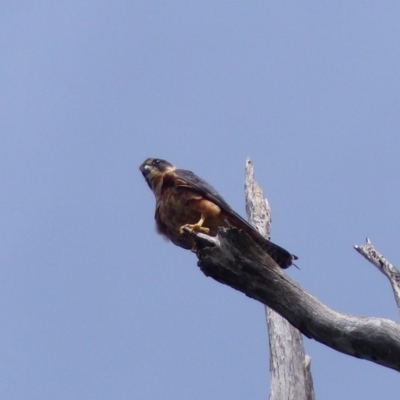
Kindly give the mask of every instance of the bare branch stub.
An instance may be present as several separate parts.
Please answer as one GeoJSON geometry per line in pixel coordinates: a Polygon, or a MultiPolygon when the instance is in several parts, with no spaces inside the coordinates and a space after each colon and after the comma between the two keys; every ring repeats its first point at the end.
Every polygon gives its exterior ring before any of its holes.
{"type": "Polygon", "coordinates": [[[264,196],[264,192],[258,184],[254,176],[254,166],[250,159],[247,159],[245,169],[245,186],[246,208],[246,212],[250,223],[264,236],[268,239],[270,239],[271,231],[271,224],[272,220],[270,207],[268,201],[264,196]]]}
{"type": "Polygon", "coordinates": [[[366,245],[362,246],[354,245],[354,247],[359,253],[376,267],[381,272],[388,278],[391,284],[396,302],[399,311],[400,313],[400,273],[394,265],[387,261],[385,257],[377,251],[368,237],[366,240],[366,245]]]}

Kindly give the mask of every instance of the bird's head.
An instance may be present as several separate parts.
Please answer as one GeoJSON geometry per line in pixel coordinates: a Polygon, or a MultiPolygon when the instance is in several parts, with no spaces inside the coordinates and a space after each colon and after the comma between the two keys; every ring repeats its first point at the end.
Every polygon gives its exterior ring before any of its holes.
{"type": "Polygon", "coordinates": [[[174,171],[177,168],[165,160],[156,158],[148,158],[141,164],[139,168],[151,190],[156,193],[157,189],[162,182],[163,177],[166,173],[174,171]]]}

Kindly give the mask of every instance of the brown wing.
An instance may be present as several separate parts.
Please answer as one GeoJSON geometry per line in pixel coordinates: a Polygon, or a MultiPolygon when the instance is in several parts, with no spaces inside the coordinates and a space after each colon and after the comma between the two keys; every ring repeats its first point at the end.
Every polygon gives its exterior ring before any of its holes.
{"type": "Polygon", "coordinates": [[[197,192],[220,207],[227,216],[228,221],[234,226],[240,229],[244,229],[282,268],[286,268],[290,266],[297,257],[281,247],[271,242],[265,238],[251,225],[232,209],[219,193],[209,184],[191,171],[181,169],[177,169],[173,171],[181,182],[177,181],[177,186],[182,187],[187,187],[197,192]]]}

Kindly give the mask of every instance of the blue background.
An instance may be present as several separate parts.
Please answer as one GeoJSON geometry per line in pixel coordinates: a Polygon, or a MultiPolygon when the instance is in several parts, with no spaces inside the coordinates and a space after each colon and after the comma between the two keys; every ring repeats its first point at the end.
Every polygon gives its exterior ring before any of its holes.
{"type": "MultiPolygon", "coordinates": [[[[263,305],[204,276],[196,266],[196,257],[157,236],[153,225],[154,199],[137,168],[146,157],[162,157],[207,179],[241,215],[245,215],[243,185],[245,159],[249,156],[255,164],[257,178],[269,199],[273,212],[272,239],[299,256],[300,271],[291,268],[287,273],[318,299],[338,311],[399,320],[389,281],[351,248],[369,238],[395,264],[399,254],[400,138],[400,6],[398,2],[376,2],[162,1],[22,1],[0,3],[0,398],[9,399],[266,399],[269,392],[269,355],[263,305]]],[[[398,373],[372,363],[343,355],[305,338],[306,350],[311,357],[316,396],[320,399],[398,399],[400,388],[398,373]]]]}

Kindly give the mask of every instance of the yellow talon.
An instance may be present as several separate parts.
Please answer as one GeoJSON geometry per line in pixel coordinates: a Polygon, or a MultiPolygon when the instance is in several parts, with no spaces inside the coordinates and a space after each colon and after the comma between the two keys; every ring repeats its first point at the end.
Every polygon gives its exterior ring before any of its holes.
{"type": "Polygon", "coordinates": [[[205,233],[205,234],[209,233],[210,229],[202,226],[205,220],[204,216],[202,215],[201,214],[201,219],[195,224],[186,224],[180,227],[180,234],[184,234],[184,228],[190,228],[191,232],[198,232],[205,233]]]}
{"type": "Polygon", "coordinates": [[[209,233],[210,229],[202,226],[198,224],[186,224],[180,227],[180,234],[184,234],[185,233],[184,228],[190,228],[191,232],[190,233],[194,232],[209,233]]]}

